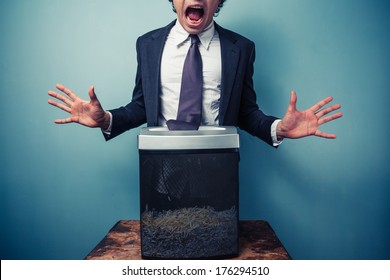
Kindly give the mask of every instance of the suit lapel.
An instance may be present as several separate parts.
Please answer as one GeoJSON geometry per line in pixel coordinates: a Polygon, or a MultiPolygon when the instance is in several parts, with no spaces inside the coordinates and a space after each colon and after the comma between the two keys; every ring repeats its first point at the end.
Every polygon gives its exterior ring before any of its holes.
{"type": "Polygon", "coordinates": [[[148,126],[158,126],[158,117],[160,110],[160,99],[159,97],[161,89],[160,84],[160,74],[162,54],[166,39],[167,36],[174,25],[176,21],[170,22],[170,24],[163,28],[158,32],[151,33],[149,40],[141,47],[145,48],[142,50],[142,59],[146,65],[143,66],[143,73],[142,78],[144,79],[143,83],[144,91],[145,103],[149,104],[148,108],[154,108],[148,112],[148,126]]]}
{"type": "Polygon", "coordinates": [[[219,123],[222,125],[224,122],[225,115],[228,108],[229,103],[230,99],[232,93],[239,61],[240,52],[240,48],[235,44],[237,39],[229,35],[223,28],[216,24],[215,25],[216,29],[219,35],[221,48],[222,69],[221,88],[221,97],[219,113],[219,123]]]}

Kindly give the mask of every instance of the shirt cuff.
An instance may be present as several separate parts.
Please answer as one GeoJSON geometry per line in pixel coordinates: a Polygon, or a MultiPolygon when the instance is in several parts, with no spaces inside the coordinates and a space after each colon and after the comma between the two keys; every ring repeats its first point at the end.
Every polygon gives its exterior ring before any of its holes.
{"type": "Polygon", "coordinates": [[[110,118],[110,122],[109,126],[106,130],[102,130],[103,133],[109,136],[110,136],[112,128],[112,121],[113,117],[111,112],[109,111],[106,112],[109,114],[110,118]]]}
{"type": "Polygon", "coordinates": [[[280,145],[281,143],[282,145],[283,140],[279,141],[277,138],[277,136],[276,129],[279,122],[282,122],[280,121],[282,120],[278,119],[274,121],[271,126],[271,136],[274,148],[275,147],[276,147],[280,145]]]}

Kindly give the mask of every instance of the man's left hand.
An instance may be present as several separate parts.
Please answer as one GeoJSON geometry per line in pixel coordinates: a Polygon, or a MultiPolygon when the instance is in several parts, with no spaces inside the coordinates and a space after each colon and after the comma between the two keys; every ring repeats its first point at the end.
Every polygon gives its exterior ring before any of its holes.
{"type": "Polygon", "coordinates": [[[277,127],[277,134],[278,140],[282,140],[284,138],[292,138],[294,139],[309,136],[316,136],[331,139],[335,139],[336,135],[334,134],[323,132],[318,129],[321,125],[339,118],[344,115],[340,112],[329,115],[328,114],[341,108],[341,104],[336,104],[331,106],[325,107],[324,106],[332,101],[333,97],[328,97],[320,101],[310,108],[303,111],[299,111],[296,109],[297,97],[296,92],[292,90],[289,104],[284,117],[277,127]]]}

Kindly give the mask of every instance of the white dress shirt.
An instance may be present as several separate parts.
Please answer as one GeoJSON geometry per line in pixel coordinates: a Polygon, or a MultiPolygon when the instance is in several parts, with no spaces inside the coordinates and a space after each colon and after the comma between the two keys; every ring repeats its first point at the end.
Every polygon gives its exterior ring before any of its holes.
{"type": "MultiPolygon", "coordinates": [[[[184,29],[177,21],[175,26],[171,30],[166,40],[163,52],[161,64],[161,91],[160,100],[161,110],[159,116],[159,125],[164,127],[167,120],[176,119],[178,110],[182,75],[184,62],[191,43],[190,42],[189,34],[184,29]]],[[[198,34],[200,40],[199,49],[202,58],[203,74],[202,118],[201,125],[218,125],[221,79],[221,51],[218,33],[215,30],[213,21],[202,33],[198,34]]]]}

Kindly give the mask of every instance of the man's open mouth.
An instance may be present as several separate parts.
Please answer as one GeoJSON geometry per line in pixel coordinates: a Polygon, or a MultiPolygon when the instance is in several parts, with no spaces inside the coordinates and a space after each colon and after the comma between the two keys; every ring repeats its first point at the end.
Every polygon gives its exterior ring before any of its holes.
{"type": "Polygon", "coordinates": [[[201,20],[203,18],[204,12],[203,8],[201,7],[188,7],[186,10],[186,15],[187,19],[188,19],[193,22],[197,22],[201,20]]]}

